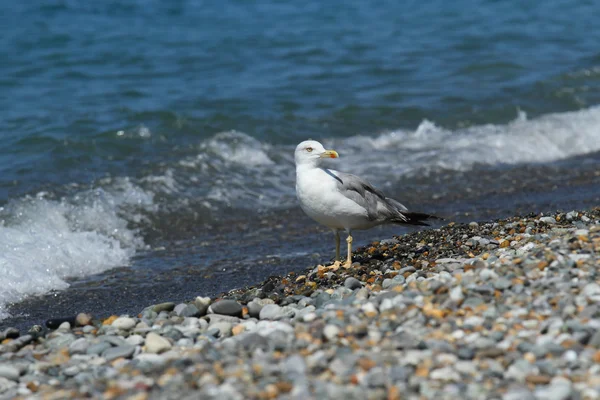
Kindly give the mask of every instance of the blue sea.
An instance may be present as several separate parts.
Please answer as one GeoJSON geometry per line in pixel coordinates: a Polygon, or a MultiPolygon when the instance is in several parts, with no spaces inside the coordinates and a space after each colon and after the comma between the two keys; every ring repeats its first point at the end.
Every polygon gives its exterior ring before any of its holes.
{"type": "MultiPolygon", "coordinates": [[[[318,139],[341,155],[334,168],[361,175],[413,210],[438,214],[452,221],[484,220],[513,215],[599,206],[600,200],[600,32],[597,28],[600,9],[596,2],[555,0],[540,2],[502,1],[358,2],[237,0],[221,1],[101,1],[33,0],[3,5],[0,24],[0,326],[24,326],[84,311],[100,316],[116,313],[136,313],[150,303],[186,300],[256,283],[271,275],[300,270],[333,257],[334,242],[331,233],[302,214],[295,198],[293,152],[296,144],[308,138],[318,139]]],[[[404,227],[390,226],[357,233],[355,243],[359,245],[410,231],[404,227]]]]}

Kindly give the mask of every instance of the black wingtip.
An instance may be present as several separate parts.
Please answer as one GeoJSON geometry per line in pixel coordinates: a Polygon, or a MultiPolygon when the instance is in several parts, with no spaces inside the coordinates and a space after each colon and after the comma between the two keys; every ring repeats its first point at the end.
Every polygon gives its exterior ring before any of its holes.
{"type": "Polygon", "coordinates": [[[399,221],[399,223],[410,225],[426,226],[430,226],[429,224],[423,221],[432,220],[443,220],[443,218],[433,215],[424,213],[414,212],[403,212],[402,215],[407,219],[403,221],[399,221]]]}

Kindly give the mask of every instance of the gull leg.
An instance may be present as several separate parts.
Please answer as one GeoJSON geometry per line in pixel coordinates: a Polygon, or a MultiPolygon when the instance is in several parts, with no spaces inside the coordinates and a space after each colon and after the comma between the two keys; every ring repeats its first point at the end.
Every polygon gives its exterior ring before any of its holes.
{"type": "Polygon", "coordinates": [[[344,265],[345,268],[349,268],[352,264],[352,243],[353,239],[350,233],[351,232],[348,232],[348,236],[346,240],[347,242],[348,247],[347,250],[347,259],[345,264],[344,265]]]}

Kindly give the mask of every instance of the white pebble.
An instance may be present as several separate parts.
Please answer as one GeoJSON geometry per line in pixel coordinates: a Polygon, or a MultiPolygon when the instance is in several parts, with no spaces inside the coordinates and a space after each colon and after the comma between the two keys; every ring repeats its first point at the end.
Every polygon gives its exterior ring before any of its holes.
{"type": "Polygon", "coordinates": [[[332,341],[336,339],[340,331],[339,327],[335,325],[331,324],[329,324],[324,327],[323,335],[328,339],[326,340],[332,341]]]}
{"type": "Polygon", "coordinates": [[[151,331],[146,337],[145,342],[145,346],[146,352],[151,353],[157,354],[165,351],[171,348],[172,346],[169,340],[151,331]]]}
{"type": "Polygon", "coordinates": [[[125,330],[129,330],[136,326],[136,320],[132,318],[128,317],[120,317],[113,321],[112,326],[118,329],[125,330]]]}

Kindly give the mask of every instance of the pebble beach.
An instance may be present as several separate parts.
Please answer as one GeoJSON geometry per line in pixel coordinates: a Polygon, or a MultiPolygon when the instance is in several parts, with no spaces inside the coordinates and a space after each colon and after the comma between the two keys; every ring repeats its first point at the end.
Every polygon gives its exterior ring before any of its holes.
{"type": "Polygon", "coordinates": [[[136,315],[114,315],[102,320],[83,312],[60,320],[42,321],[25,333],[11,327],[0,332],[0,399],[58,399],[81,398],[122,399],[390,399],[600,399],[600,286],[597,270],[600,263],[600,208],[584,211],[515,217],[496,221],[446,225],[384,240],[356,250],[350,269],[328,264],[315,266],[301,273],[273,276],[257,285],[224,293],[216,298],[199,296],[184,303],[164,302],[146,307],[136,315]]]}

